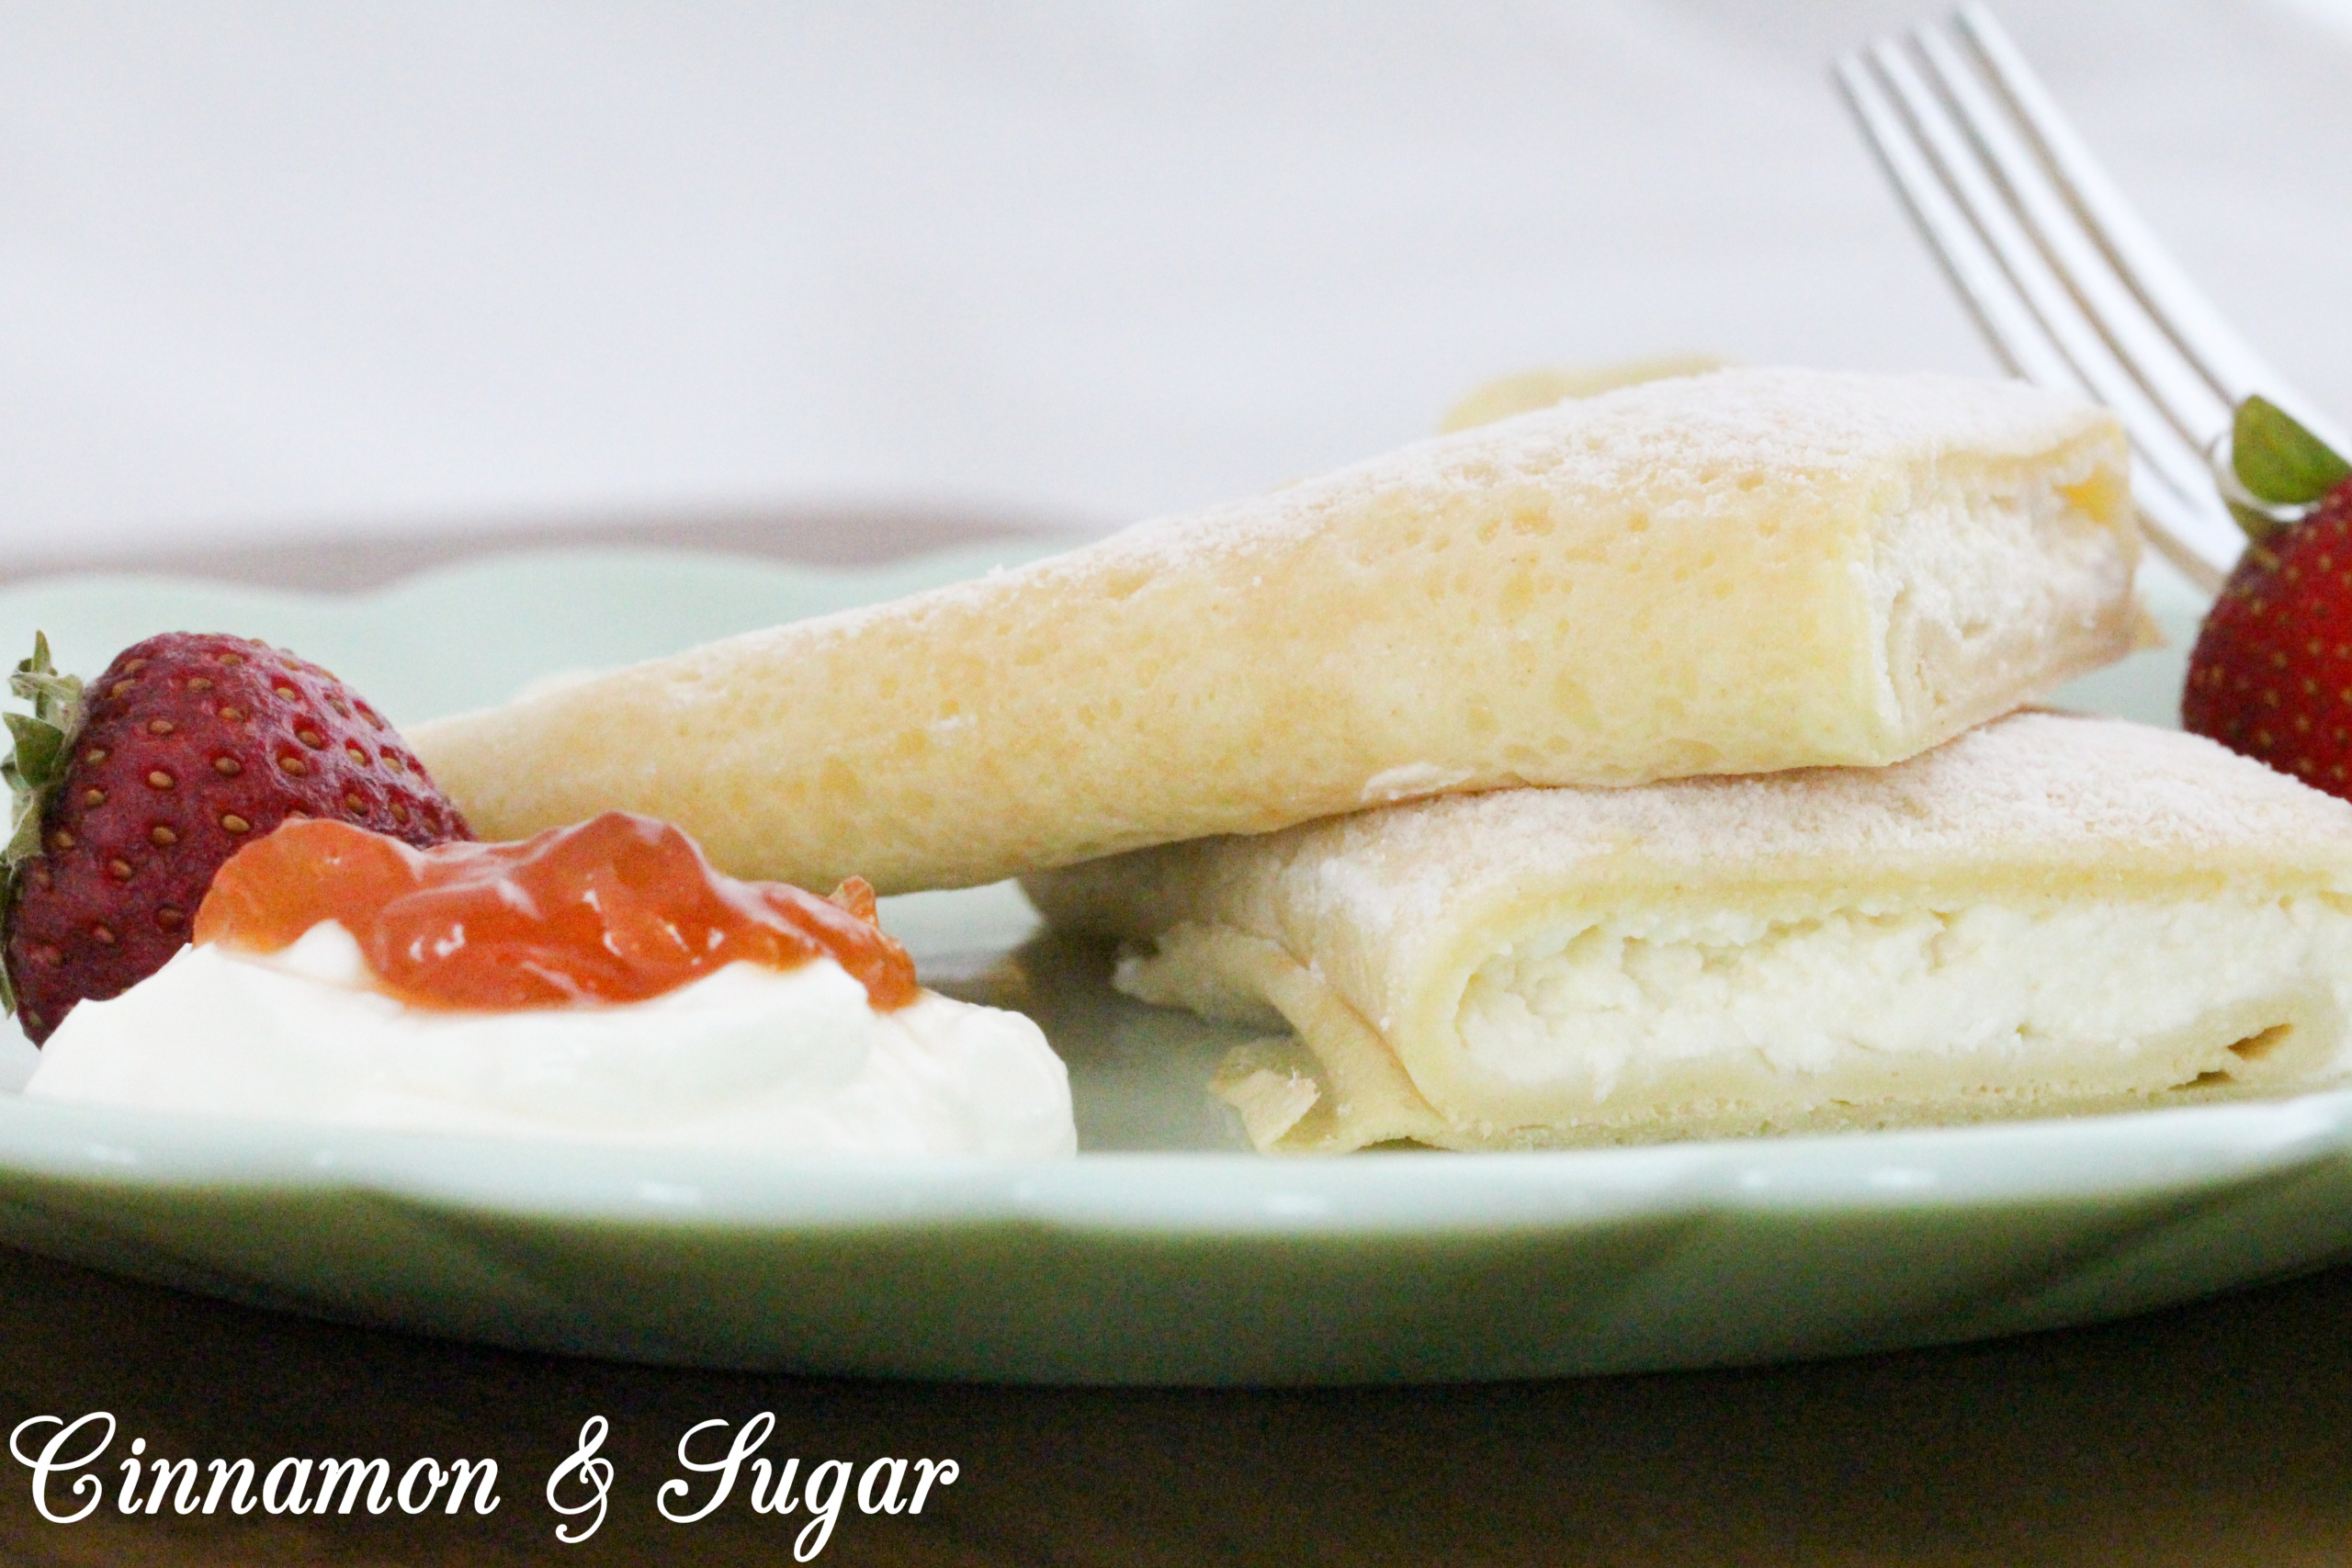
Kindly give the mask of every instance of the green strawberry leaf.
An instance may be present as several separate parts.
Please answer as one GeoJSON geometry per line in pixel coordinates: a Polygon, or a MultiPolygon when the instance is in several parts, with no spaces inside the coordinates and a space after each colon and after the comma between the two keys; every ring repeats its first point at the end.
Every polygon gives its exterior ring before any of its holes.
{"type": "MultiPolygon", "coordinates": [[[[14,744],[9,756],[0,760],[0,776],[13,801],[6,844],[0,844],[0,935],[4,935],[19,893],[23,866],[41,854],[41,824],[49,798],[70,764],[70,749],[82,726],[82,681],[56,672],[45,635],[37,632],[33,655],[18,663],[7,681],[10,692],[32,705],[32,714],[12,712],[1,715],[14,744]]],[[[5,962],[0,962],[0,1010],[13,1015],[17,1002],[5,962]]]]}
{"type": "Polygon", "coordinates": [[[10,754],[0,761],[0,776],[14,799],[9,836],[5,848],[0,848],[0,877],[12,877],[17,868],[40,852],[39,825],[49,796],[67,767],[67,747],[80,728],[82,682],[75,677],[59,675],[54,670],[45,635],[37,633],[33,657],[20,662],[8,682],[12,692],[32,703],[32,715],[11,712],[2,716],[14,744],[10,754]]]}
{"type": "Polygon", "coordinates": [[[33,704],[35,717],[70,735],[78,728],[83,682],[78,677],[59,674],[54,668],[45,633],[37,631],[34,654],[17,664],[8,682],[11,692],[33,704]]]}
{"type": "Polygon", "coordinates": [[[4,768],[8,783],[30,784],[53,777],[65,738],[63,731],[55,725],[39,717],[10,712],[2,716],[13,739],[15,750],[4,768]]]}
{"type": "Polygon", "coordinates": [[[25,862],[38,856],[40,851],[40,832],[41,814],[36,810],[20,810],[9,838],[0,851],[0,865],[12,872],[25,862]]]}
{"type": "MultiPolygon", "coordinates": [[[[17,1010],[17,998],[6,964],[0,961],[0,1015],[14,1017],[17,1010]]],[[[11,875],[0,888],[0,931],[5,931],[14,912],[17,894],[17,880],[11,875]]]]}
{"type": "Polygon", "coordinates": [[[2275,404],[2257,395],[2248,397],[2235,411],[2231,439],[2232,466],[2240,482],[2256,499],[2276,504],[2305,505],[2318,501],[2352,473],[2352,466],[2275,404]]]}

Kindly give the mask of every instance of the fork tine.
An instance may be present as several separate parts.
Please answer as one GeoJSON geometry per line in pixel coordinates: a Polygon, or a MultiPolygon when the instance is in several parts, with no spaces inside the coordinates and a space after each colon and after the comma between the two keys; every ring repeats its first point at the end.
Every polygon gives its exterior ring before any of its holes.
{"type": "MultiPolygon", "coordinates": [[[[2060,333],[2101,397],[2123,416],[2140,457],[2134,491],[2154,541],[2188,547],[2220,570],[2233,562],[2245,541],[2218,502],[2211,470],[2211,445],[2229,426],[2231,412],[2126,283],[2115,274],[2104,250],[2082,229],[2076,211],[2058,193],[2004,109],[1942,33],[1922,27],[1912,41],[1989,180],[1971,184],[1976,199],[2003,203],[1991,219],[1998,250],[2012,254],[2030,242],[2047,269],[2034,269],[2032,293],[2055,321],[2068,302],[2100,341],[2097,349],[2069,322],[2060,333]]],[[[2166,550],[2177,564],[2182,550],[2166,550]]]]}
{"type": "Polygon", "coordinates": [[[2157,435],[2172,423],[2151,407],[2143,392],[2120,367],[2118,344],[2098,331],[2050,255],[2039,245],[1980,159],[1961,118],[1933,90],[1898,44],[1883,39],[1870,50],[1870,58],[1898,103],[1948,191],[2082,386],[2121,413],[2150,457],[2176,479],[2183,478],[2181,459],[2186,457],[2201,474],[2202,463],[2186,442],[2166,442],[2157,435]]]}
{"type": "Polygon", "coordinates": [[[1935,79],[1935,85],[2022,228],[2041,252],[2054,279],[2070,293],[2087,322],[2102,337],[2120,371],[2131,376],[2187,448],[2185,455],[2201,477],[2206,465],[2204,454],[2215,435],[2229,425],[2232,405],[2182,353],[2173,333],[2151,316],[2143,298],[2114,270],[2111,253],[2082,227],[2079,209],[2066,202],[2005,111],[1943,35],[1930,27],[1914,32],[1914,44],[1935,79]]]}
{"type": "Polygon", "coordinates": [[[2018,291],[1951,196],[1883,84],[1858,51],[1841,56],[1835,65],[1836,78],[1900,198],[1989,343],[2011,372],[2036,384],[2066,387],[2087,394],[2088,389],[2033,317],[2018,291]]]}
{"type": "Polygon", "coordinates": [[[2016,214],[1947,107],[1893,40],[1883,40],[1838,62],[1838,78],[1900,193],[2005,359],[2031,380],[2090,394],[2121,415],[2140,457],[2133,488],[2153,543],[2195,581],[2215,587],[2243,542],[2211,492],[2203,456],[2119,360],[2118,345],[2094,324],[2016,214]]]}
{"type": "Polygon", "coordinates": [[[2343,436],[2245,340],[2188,278],[2107,176],[2009,37],[1981,0],[1972,0],[1955,14],[1955,26],[2000,94],[2049,176],[2118,276],[2221,400],[2232,406],[2256,391],[2280,404],[2337,449],[2347,449],[2343,436]]]}
{"type": "Polygon", "coordinates": [[[2187,490],[2203,479],[2205,464],[2195,445],[2177,433],[2122,364],[2120,344],[2100,330],[2050,255],[2043,251],[1984,163],[1951,106],[1935,93],[1897,43],[1883,39],[1871,50],[1871,59],[1894,96],[1948,189],[2083,386],[2123,416],[2144,457],[2177,484],[2187,490]]]}
{"type": "Polygon", "coordinates": [[[2132,496],[2143,534],[2152,547],[2202,592],[2218,596],[2228,578],[2227,570],[2179,541],[2200,536],[2211,528],[2211,502],[2206,498],[2184,498],[2168,482],[2140,470],[2133,475],[2132,496]]]}

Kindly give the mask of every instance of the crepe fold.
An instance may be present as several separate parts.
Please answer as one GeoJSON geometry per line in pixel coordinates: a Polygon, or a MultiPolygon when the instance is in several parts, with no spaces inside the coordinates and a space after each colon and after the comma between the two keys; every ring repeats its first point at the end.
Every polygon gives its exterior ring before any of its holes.
{"type": "Polygon", "coordinates": [[[1024,886],[1055,926],[1128,942],[1117,984],[1142,999],[1295,1032],[1228,1063],[1219,1085],[1264,1149],[1335,1152],[1398,1138],[1458,1148],[1532,1146],[1959,1121],[2301,1091],[2352,1068],[2352,807],[2199,739],[2117,721],[2025,712],[1895,766],[1671,783],[1628,790],[1525,789],[1397,806],[1263,836],[1166,846],[1033,877],[1024,886]]]}
{"type": "Polygon", "coordinates": [[[2129,650],[2138,630],[2124,443],[2110,415],[2018,383],[1784,371],[1730,371],[1636,386],[1430,441],[1257,499],[1137,527],[1066,555],[940,591],[733,638],[410,732],[414,748],[483,837],[508,839],[620,807],[683,825],[726,871],[822,887],[856,874],[886,892],[975,884],[1164,841],[1267,829],[1397,799],[1528,784],[1632,784],[1663,777],[1895,761],[2129,650]]]}

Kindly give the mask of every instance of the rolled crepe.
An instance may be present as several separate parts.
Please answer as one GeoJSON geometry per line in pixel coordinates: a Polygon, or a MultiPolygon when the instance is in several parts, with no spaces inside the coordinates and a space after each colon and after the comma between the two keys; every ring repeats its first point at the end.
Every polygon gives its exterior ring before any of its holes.
{"type": "Polygon", "coordinates": [[[2352,807],[2199,739],[2118,721],[2029,713],[2006,718],[1900,765],[1667,783],[1634,790],[1525,789],[1388,807],[1266,836],[1167,846],[1031,878],[1030,893],[1054,925],[1133,943],[1116,981],[1142,999],[1295,1032],[1230,1064],[1220,1083],[1263,1148],[1331,1152],[1394,1139],[1483,1149],[1840,1128],[2112,1109],[2297,1090],[2341,1078],[2352,1066],[2352,807]]]}
{"type": "Polygon", "coordinates": [[[1281,827],[1399,798],[1527,784],[1633,784],[1664,777],[1897,761],[2130,649],[2136,631],[2124,444],[2110,415],[2018,383],[1781,371],[1730,371],[1630,388],[1460,433],[1196,516],[1147,524],[1076,552],[942,591],[729,639],[410,733],[414,748],[483,837],[511,838],[617,807],[677,821],[729,872],[822,887],[856,874],[886,892],[977,884],[1158,842],[1281,827]]]}

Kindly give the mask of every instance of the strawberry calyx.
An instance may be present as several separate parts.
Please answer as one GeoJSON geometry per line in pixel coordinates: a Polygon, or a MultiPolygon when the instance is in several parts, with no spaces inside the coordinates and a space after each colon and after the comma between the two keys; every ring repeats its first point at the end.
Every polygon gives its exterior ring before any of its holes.
{"type": "MultiPolygon", "coordinates": [[[[0,932],[17,900],[23,867],[41,853],[41,824],[50,798],[66,773],[74,740],[82,727],[84,682],[76,676],[57,671],[44,634],[37,631],[33,654],[18,663],[7,681],[11,693],[31,704],[31,713],[8,712],[3,716],[13,742],[11,753],[0,761],[0,781],[5,781],[11,795],[10,830],[5,846],[0,846],[0,932]]],[[[6,964],[0,964],[0,1010],[13,1015],[17,1002],[6,964]]]]}
{"type": "Polygon", "coordinates": [[[2307,512],[2352,477],[2352,465],[2281,408],[2257,394],[2237,405],[2228,438],[2228,463],[2215,465],[2217,481],[2228,508],[2256,550],[2264,553],[2307,512]]]}

